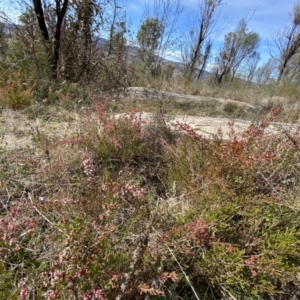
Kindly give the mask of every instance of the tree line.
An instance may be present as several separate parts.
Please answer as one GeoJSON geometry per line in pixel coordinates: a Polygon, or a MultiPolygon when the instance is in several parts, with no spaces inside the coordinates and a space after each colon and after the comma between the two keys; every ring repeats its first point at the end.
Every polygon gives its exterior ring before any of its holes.
{"type": "MultiPolygon", "coordinates": [[[[1,12],[0,41],[1,66],[7,68],[17,64],[25,73],[34,66],[35,77],[56,81],[67,80],[73,82],[94,80],[98,78],[104,87],[115,86],[130,84],[128,81],[133,78],[133,58],[129,56],[129,46],[137,46],[141,73],[147,77],[163,76],[161,60],[167,50],[180,50],[184,67],[184,78],[189,79],[201,79],[209,61],[211,62],[214,83],[219,85],[226,81],[232,82],[239,73],[250,82],[254,81],[264,83],[271,79],[279,83],[283,81],[295,82],[300,80],[300,2],[296,3],[291,13],[291,22],[273,37],[275,47],[270,50],[271,58],[265,65],[259,66],[260,54],[257,50],[260,42],[259,33],[249,30],[248,25],[249,19],[243,16],[236,26],[235,30],[226,34],[223,43],[217,54],[212,55],[213,42],[212,38],[218,16],[223,4],[223,0],[199,0],[196,16],[196,22],[193,28],[187,28],[185,35],[178,41],[176,30],[182,9],[181,0],[155,0],[150,3],[146,2],[144,19],[136,34],[131,31],[126,12],[126,4],[120,0],[21,0],[12,2],[21,12],[18,25],[13,23],[5,13],[1,12]],[[8,41],[4,23],[14,25],[12,42],[8,41]]],[[[170,78],[173,69],[169,66],[165,71],[170,78]]]]}

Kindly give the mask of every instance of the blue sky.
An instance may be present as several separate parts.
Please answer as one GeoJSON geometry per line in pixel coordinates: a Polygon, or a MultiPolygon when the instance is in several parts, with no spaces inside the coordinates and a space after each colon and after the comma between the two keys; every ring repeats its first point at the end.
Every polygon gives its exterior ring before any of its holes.
{"type": "MultiPolygon", "coordinates": [[[[212,35],[214,45],[213,52],[217,53],[223,42],[224,35],[229,32],[234,30],[239,21],[242,17],[246,17],[250,18],[248,25],[249,30],[257,32],[261,37],[259,49],[258,49],[261,54],[261,63],[266,62],[270,56],[269,49],[272,44],[272,35],[276,34],[278,30],[283,29],[285,25],[289,26],[291,23],[290,15],[297,0],[223,0],[224,4],[219,7],[219,16],[218,21],[215,27],[219,31],[212,35]]],[[[131,21],[131,28],[135,34],[144,18],[145,6],[145,0],[121,0],[126,7],[128,19],[131,21]]],[[[184,30],[197,16],[198,6],[199,0],[182,0],[181,6],[183,10],[179,17],[177,28],[177,36],[183,35],[184,30]]],[[[167,58],[172,58],[179,60],[181,56],[179,50],[169,51],[170,56],[167,58]]],[[[5,4],[5,0],[0,5],[0,9],[4,8],[7,13],[11,6],[5,4]]],[[[155,2],[152,0],[147,0],[150,6],[155,2]]]]}
{"type": "MultiPolygon", "coordinates": [[[[261,39],[258,51],[261,53],[261,63],[266,62],[270,56],[269,51],[270,46],[272,46],[272,35],[274,35],[285,26],[290,26],[291,22],[290,14],[293,10],[296,0],[228,0],[224,0],[224,4],[219,7],[219,17],[215,28],[220,30],[214,34],[212,36],[214,43],[213,51],[216,53],[222,45],[225,34],[235,29],[239,21],[243,17],[250,19],[248,25],[248,30],[258,32],[261,39]]],[[[198,0],[182,0],[182,6],[183,10],[179,18],[177,34],[180,35],[183,29],[196,15],[198,8],[198,0]]],[[[127,15],[130,16],[133,22],[133,26],[138,27],[143,16],[144,8],[144,0],[138,0],[132,1],[128,0],[127,5],[127,15]]],[[[169,53],[177,58],[180,58],[180,52],[169,53]]],[[[132,28],[136,31],[138,29],[132,28]]]]}

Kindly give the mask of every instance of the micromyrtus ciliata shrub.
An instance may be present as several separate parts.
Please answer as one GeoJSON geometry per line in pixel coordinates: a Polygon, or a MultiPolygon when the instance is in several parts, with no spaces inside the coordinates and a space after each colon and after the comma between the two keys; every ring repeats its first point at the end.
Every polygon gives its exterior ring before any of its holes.
{"type": "Polygon", "coordinates": [[[148,137],[152,130],[144,130],[144,124],[136,110],[117,117],[108,114],[108,102],[98,102],[95,111],[87,112],[78,134],[47,146],[46,157],[22,157],[22,167],[15,168],[18,158],[13,161],[1,189],[2,195],[0,223],[0,299],[274,299],[297,299],[299,295],[299,174],[299,130],[282,130],[272,134],[268,128],[281,109],[273,108],[268,119],[250,125],[244,132],[236,133],[233,120],[228,123],[229,138],[225,141],[221,132],[213,139],[209,140],[196,133],[188,124],[176,124],[183,134],[173,136],[173,140],[166,140],[155,131],[156,136],[148,137]],[[27,180],[14,180],[14,172],[21,172],[27,180]],[[23,166],[29,167],[25,173],[23,166]]]}

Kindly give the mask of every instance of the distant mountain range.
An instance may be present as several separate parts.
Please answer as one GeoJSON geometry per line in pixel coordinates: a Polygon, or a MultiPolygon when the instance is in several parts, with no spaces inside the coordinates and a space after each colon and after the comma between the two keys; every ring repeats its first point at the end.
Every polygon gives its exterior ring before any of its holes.
{"type": "MultiPolygon", "coordinates": [[[[169,60],[165,58],[161,57],[157,57],[157,61],[158,61],[163,65],[167,65],[169,64],[174,66],[177,71],[177,76],[179,75],[183,75],[184,71],[184,64],[180,62],[169,60]]],[[[139,47],[130,45],[131,46],[127,46],[128,53],[129,55],[129,59],[134,60],[132,59],[141,60],[140,56],[138,52],[139,47]]],[[[102,47],[103,47],[104,50],[107,46],[108,40],[103,38],[99,38],[99,40],[97,42],[97,46],[102,47]]],[[[211,73],[205,70],[203,73],[203,78],[206,78],[210,76],[212,74],[211,73]]]]}
{"type": "MultiPolygon", "coordinates": [[[[12,34],[13,28],[16,26],[14,25],[9,23],[0,22],[0,28],[2,28],[4,32],[8,37],[9,38],[13,37],[12,36],[12,34]]],[[[15,25],[17,26],[18,26],[20,25],[15,25]]]]}

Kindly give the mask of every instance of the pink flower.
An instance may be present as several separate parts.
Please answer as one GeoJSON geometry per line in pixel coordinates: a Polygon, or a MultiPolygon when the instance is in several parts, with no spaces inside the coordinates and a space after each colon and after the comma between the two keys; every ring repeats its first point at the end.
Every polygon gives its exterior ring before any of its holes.
{"type": "Polygon", "coordinates": [[[102,290],[100,289],[96,289],[98,290],[94,290],[94,294],[97,300],[98,299],[104,299],[102,295],[102,290]]]}
{"type": "Polygon", "coordinates": [[[27,287],[23,287],[20,293],[20,298],[21,300],[25,299],[28,293],[28,288],[27,287]]]}
{"type": "Polygon", "coordinates": [[[255,257],[252,255],[251,254],[250,259],[249,257],[246,261],[245,259],[245,264],[248,265],[253,265],[255,261],[255,257]]]}
{"type": "Polygon", "coordinates": [[[113,145],[117,151],[121,149],[122,147],[122,146],[118,140],[117,138],[113,137],[109,139],[111,140],[110,141],[113,145]]]}
{"type": "Polygon", "coordinates": [[[49,290],[44,294],[47,300],[51,300],[56,298],[56,294],[53,292],[55,291],[49,290]]]}
{"type": "Polygon", "coordinates": [[[15,226],[11,224],[10,223],[7,227],[7,229],[12,231],[13,230],[15,229],[15,226]]]}
{"type": "Polygon", "coordinates": [[[93,177],[95,172],[94,167],[93,160],[89,153],[85,152],[82,156],[82,161],[84,169],[84,173],[89,177],[93,177]]]}

